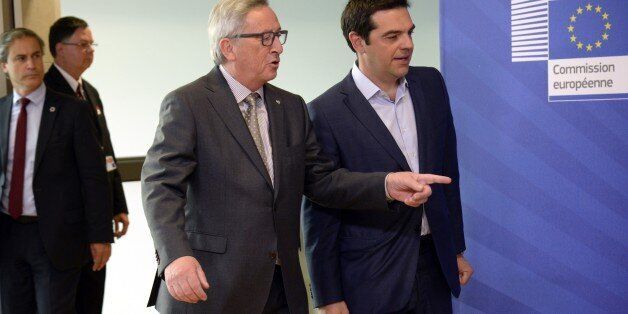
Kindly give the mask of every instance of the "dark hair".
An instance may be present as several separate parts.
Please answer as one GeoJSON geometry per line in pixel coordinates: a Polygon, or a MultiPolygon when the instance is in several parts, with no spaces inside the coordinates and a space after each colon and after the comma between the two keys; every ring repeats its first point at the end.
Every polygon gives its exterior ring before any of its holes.
{"type": "Polygon", "coordinates": [[[89,26],[86,21],[76,17],[72,16],[67,16],[59,19],[50,27],[49,36],[49,48],[51,53],[53,57],[56,57],[56,44],[65,40],[71,37],[77,29],[83,28],[87,28],[89,26]]]}
{"type": "Polygon", "coordinates": [[[29,29],[23,28],[16,28],[3,33],[0,37],[0,62],[5,63],[8,61],[9,49],[15,40],[27,37],[35,38],[38,42],[40,46],[42,53],[45,45],[44,41],[33,31],[29,29]]]}
{"type": "Polygon", "coordinates": [[[393,9],[401,7],[406,8],[410,6],[408,0],[350,0],[347,4],[342,14],[341,21],[341,26],[343,34],[349,46],[354,53],[355,51],[349,38],[349,33],[353,31],[365,40],[366,44],[369,44],[369,34],[375,27],[372,20],[372,15],[379,11],[393,9]]]}

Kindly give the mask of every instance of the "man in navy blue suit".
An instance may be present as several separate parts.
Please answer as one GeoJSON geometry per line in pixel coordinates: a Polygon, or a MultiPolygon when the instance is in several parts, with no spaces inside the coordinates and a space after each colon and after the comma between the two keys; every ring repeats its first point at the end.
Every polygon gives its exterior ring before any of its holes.
{"type": "Polygon", "coordinates": [[[391,171],[411,171],[449,176],[453,182],[448,185],[432,185],[432,194],[427,203],[418,210],[397,202],[389,203],[390,211],[367,212],[363,211],[339,211],[306,201],[303,208],[302,223],[315,307],[325,313],[452,313],[451,295],[459,296],[461,284],[467,283],[473,271],[463,255],[465,248],[461,207],[455,132],[447,93],[442,76],[435,68],[409,66],[413,50],[412,34],[414,25],[409,14],[407,0],[350,0],[342,15],[342,31],[350,47],[357,55],[357,62],[346,77],[308,105],[316,134],[325,154],[330,157],[341,167],[360,172],[391,171]]]}

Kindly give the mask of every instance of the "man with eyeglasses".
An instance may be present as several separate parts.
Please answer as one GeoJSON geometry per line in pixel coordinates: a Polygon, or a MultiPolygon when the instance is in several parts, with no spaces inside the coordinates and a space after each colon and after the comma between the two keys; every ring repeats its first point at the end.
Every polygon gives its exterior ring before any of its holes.
{"type": "MultiPolygon", "coordinates": [[[[95,87],[82,78],[83,73],[90,67],[93,61],[95,44],[92,33],[86,21],[76,17],[70,16],[58,19],[50,28],[49,36],[50,50],[55,62],[49,69],[44,78],[47,87],[59,92],[85,101],[89,107],[90,116],[96,128],[96,136],[105,157],[104,161],[108,176],[109,193],[113,207],[114,236],[119,238],[125,235],[129,224],[128,211],[122,184],[121,177],[116,165],[116,159],[110,137],[103,109],[103,105],[98,92],[95,87]]],[[[77,313],[101,313],[104,295],[106,268],[96,271],[92,261],[85,265],[81,274],[77,298],[77,313]]]]}
{"type": "Polygon", "coordinates": [[[276,77],[287,32],[282,30],[276,15],[265,0],[222,0],[214,7],[209,17],[209,32],[215,66],[209,74],[168,94],[163,101],[154,142],[148,152],[142,173],[142,191],[145,212],[158,255],[158,272],[149,306],[156,302],[157,311],[168,313],[308,313],[308,303],[298,256],[300,206],[303,194],[324,205],[339,208],[387,209],[387,195],[411,206],[420,206],[431,194],[430,183],[449,183],[449,178],[411,173],[352,173],[339,168],[330,160],[322,157],[302,98],[267,83],[276,77]]]}

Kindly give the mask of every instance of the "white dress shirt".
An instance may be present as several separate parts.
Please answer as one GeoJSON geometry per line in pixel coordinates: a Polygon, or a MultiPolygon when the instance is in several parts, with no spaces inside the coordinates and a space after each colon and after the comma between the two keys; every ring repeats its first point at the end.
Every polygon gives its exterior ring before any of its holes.
{"type": "MultiPolygon", "coordinates": [[[[264,97],[264,91],[262,87],[256,91],[260,96],[257,111],[260,131],[265,153],[267,162],[268,160],[268,172],[272,182],[274,185],[274,177],[272,153],[272,148],[269,133],[269,120],[264,97]]],[[[248,106],[243,100],[254,91],[252,91],[251,91],[239,82],[220,64],[219,68],[226,80],[235,98],[243,117],[248,106]]]]}
{"type": "MultiPolygon", "coordinates": [[[[75,93],[79,85],[83,86],[82,81],[82,77],[81,77],[77,80],[72,77],[72,76],[59,66],[54,63],[53,64],[65,79],[75,93]]],[[[83,95],[85,95],[84,86],[81,91],[83,95]]]]}
{"type": "MultiPolygon", "coordinates": [[[[37,216],[32,185],[33,183],[36,149],[43,108],[45,99],[46,89],[45,84],[42,83],[37,89],[24,97],[29,99],[30,103],[26,106],[27,120],[25,160],[23,198],[23,210],[22,214],[25,216],[37,216]]],[[[17,123],[21,108],[19,101],[22,97],[14,91],[9,133],[8,149],[5,182],[2,195],[2,212],[8,214],[9,196],[11,184],[14,151],[17,123]]]]}
{"type": "MultiPolygon", "coordinates": [[[[404,78],[400,79],[396,94],[396,98],[393,100],[367,77],[361,71],[355,63],[351,72],[354,81],[358,89],[368,101],[386,127],[389,131],[405,158],[412,171],[417,173],[420,171],[419,166],[419,152],[417,126],[414,109],[407,82],[404,78]]],[[[425,235],[430,233],[429,224],[424,210],[422,218],[421,235],[425,235]]]]}

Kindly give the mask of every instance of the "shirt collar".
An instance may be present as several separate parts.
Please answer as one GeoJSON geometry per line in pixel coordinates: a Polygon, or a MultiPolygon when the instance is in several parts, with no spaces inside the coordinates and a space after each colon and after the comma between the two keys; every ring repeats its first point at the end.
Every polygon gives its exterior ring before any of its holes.
{"type": "Polygon", "coordinates": [[[79,85],[79,83],[82,84],[82,77],[81,77],[77,80],[72,77],[72,76],[59,66],[55,63],[52,64],[59,70],[59,71],[68,83],[75,93],[79,85]]]}
{"type": "MultiPolygon", "coordinates": [[[[236,99],[236,103],[241,103],[246,97],[252,93],[249,89],[236,80],[221,64],[219,68],[226,80],[228,84],[230,89],[234,95],[236,99]]],[[[263,101],[264,98],[263,86],[256,91],[260,96],[263,101]]]]}
{"type": "MultiPolygon", "coordinates": [[[[388,98],[383,91],[366,76],[359,68],[356,63],[354,63],[351,72],[354,81],[357,87],[367,100],[369,100],[381,92],[382,95],[386,98],[388,98]]],[[[397,100],[402,98],[405,94],[407,86],[407,82],[405,77],[400,79],[396,95],[397,100]]]]}
{"type": "Polygon", "coordinates": [[[31,101],[29,105],[39,106],[39,105],[44,103],[45,98],[46,90],[45,84],[42,82],[42,84],[35,90],[29,94],[25,96],[22,96],[18,94],[14,89],[13,94],[13,105],[16,106],[20,106],[19,102],[19,99],[23,98],[27,98],[31,101]]]}

